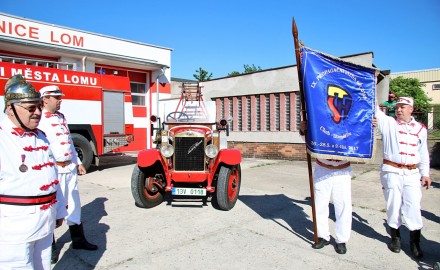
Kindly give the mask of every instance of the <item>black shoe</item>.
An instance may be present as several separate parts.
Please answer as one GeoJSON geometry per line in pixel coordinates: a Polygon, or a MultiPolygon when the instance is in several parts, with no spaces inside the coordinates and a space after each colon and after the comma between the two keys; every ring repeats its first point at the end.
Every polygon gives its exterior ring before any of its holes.
{"type": "Polygon", "coordinates": [[[415,231],[410,231],[410,249],[412,254],[415,259],[421,259],[423,256],[423,252],[420,247],[420,244],[421,230],[413,230],[415,231]]]}
{"type": "Polygon", "coordinates": [[[347,250],[345,243],[336,243],[335,248],[336,252],[339,254],[344,254],[348,251],[347,250]]]}
{"type": "Polygon", "coordinates": [[[84,239],[80,241],[72,241],[72,248],[75,249],[80,249],[93,251],[98,249],[97,245],[92,244],[88,242],[86,242],[88,241],[84,239]]]}
{"type": "Polygon", "coordinates": [[[318,238],[318,243],[313,246],[314,249],[320,249],[324,247],[325,246],[330,244],[330,241],[328,241],[322,238],[318,238]]]}
{"type": "Polygon", "coordinates": [[[394,237],[390,240],[392,241],[388,243],[388,247],[391,251],[395,253],[399,253],[401,251],[401,247],[400,238],[398,237],[394,237]]]}
{"type": "Polygon", "coordinates": [[[419,243],[411,242],[410,245],[410,249],[412,254],[415,259],[419,259],[423,258],[423,252],[420,247],[419,243]]]}
{"type": "Polygon", "coordinates": [[[72,248],[74,249],[93,250],[97,250],[97,245],[92,244],[87,241],[84,235],[83,227],[82,224],[78,224],[80,225],[73,225],[69,226],[69,230],[71,235],[72,243],[72,248]]]}

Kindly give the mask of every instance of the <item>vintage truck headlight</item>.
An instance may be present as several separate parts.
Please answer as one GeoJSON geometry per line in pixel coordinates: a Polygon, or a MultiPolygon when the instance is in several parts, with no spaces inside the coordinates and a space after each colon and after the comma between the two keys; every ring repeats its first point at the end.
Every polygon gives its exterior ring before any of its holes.
{"type": "Polygon", "coordinates": [[[215,158],[218,154],[219,150],[218,150],[217,146],[214,145],[214,144],[210,144],[206,146],[205,151],[206,156],[208,156],[210,158],[215,158]]]}
{"type": "Polygon", "coordinates": [[[171,157],[174,153],[174,147],[172,145],[168,144],[165,144],[161,146],[160,151],[163,156],[167,158],[171,157]]]}

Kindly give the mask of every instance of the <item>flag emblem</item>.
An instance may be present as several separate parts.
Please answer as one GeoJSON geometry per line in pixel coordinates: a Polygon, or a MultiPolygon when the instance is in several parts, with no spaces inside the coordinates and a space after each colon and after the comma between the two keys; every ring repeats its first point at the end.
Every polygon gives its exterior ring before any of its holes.
{"type": "Polygon", "coordinates": [[[339,123],[339,122],[347,117],[350,111],[352,104],[352,98],[350,94],[346,91],[340,87],[333,85],[329,85],[327,92],[327,103],[329,108],[332,113],[332,118],[335,123],[339,123]]]}

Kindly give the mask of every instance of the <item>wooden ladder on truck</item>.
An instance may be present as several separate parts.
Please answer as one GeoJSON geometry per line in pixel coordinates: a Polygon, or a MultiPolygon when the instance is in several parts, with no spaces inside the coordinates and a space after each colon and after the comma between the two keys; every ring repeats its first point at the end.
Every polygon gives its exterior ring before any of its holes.
{"type": "Polygon", "coordinates": [[[208,119],[208,113],[204,102],[203,97],[201,90],[202,86],[200,86],[198,82],[182,82],[181,89],[181,96],[178,104],[175,110],[186,114],[191,121],[203,120],[208,119]]]}

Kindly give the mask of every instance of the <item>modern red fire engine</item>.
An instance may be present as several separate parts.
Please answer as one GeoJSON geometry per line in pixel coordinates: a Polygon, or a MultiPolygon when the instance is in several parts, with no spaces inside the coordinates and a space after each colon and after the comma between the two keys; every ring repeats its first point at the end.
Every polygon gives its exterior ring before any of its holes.
{"type": "MultiPolygon", "coordinates": [[[[101,74],[69,70],[69,64],[52,62],[40,62],[31,59],[15,58],[2,58],[0,65],[0,108],[3,112],[4,101],[4,87],[7,80],[13,75],[21,74],[38,90],[47,85],[57,85],[65,93],[60,111],[67,117],[73,141],[78,154],[87,169],[92,164],[99,165],[99,156],[127,145],[133,140],[133,116],[132,99],[130,87],[130,82],[128,77],[101,74]]],[[[2,112],[0,119],[5,116],[2,112]]]]}

